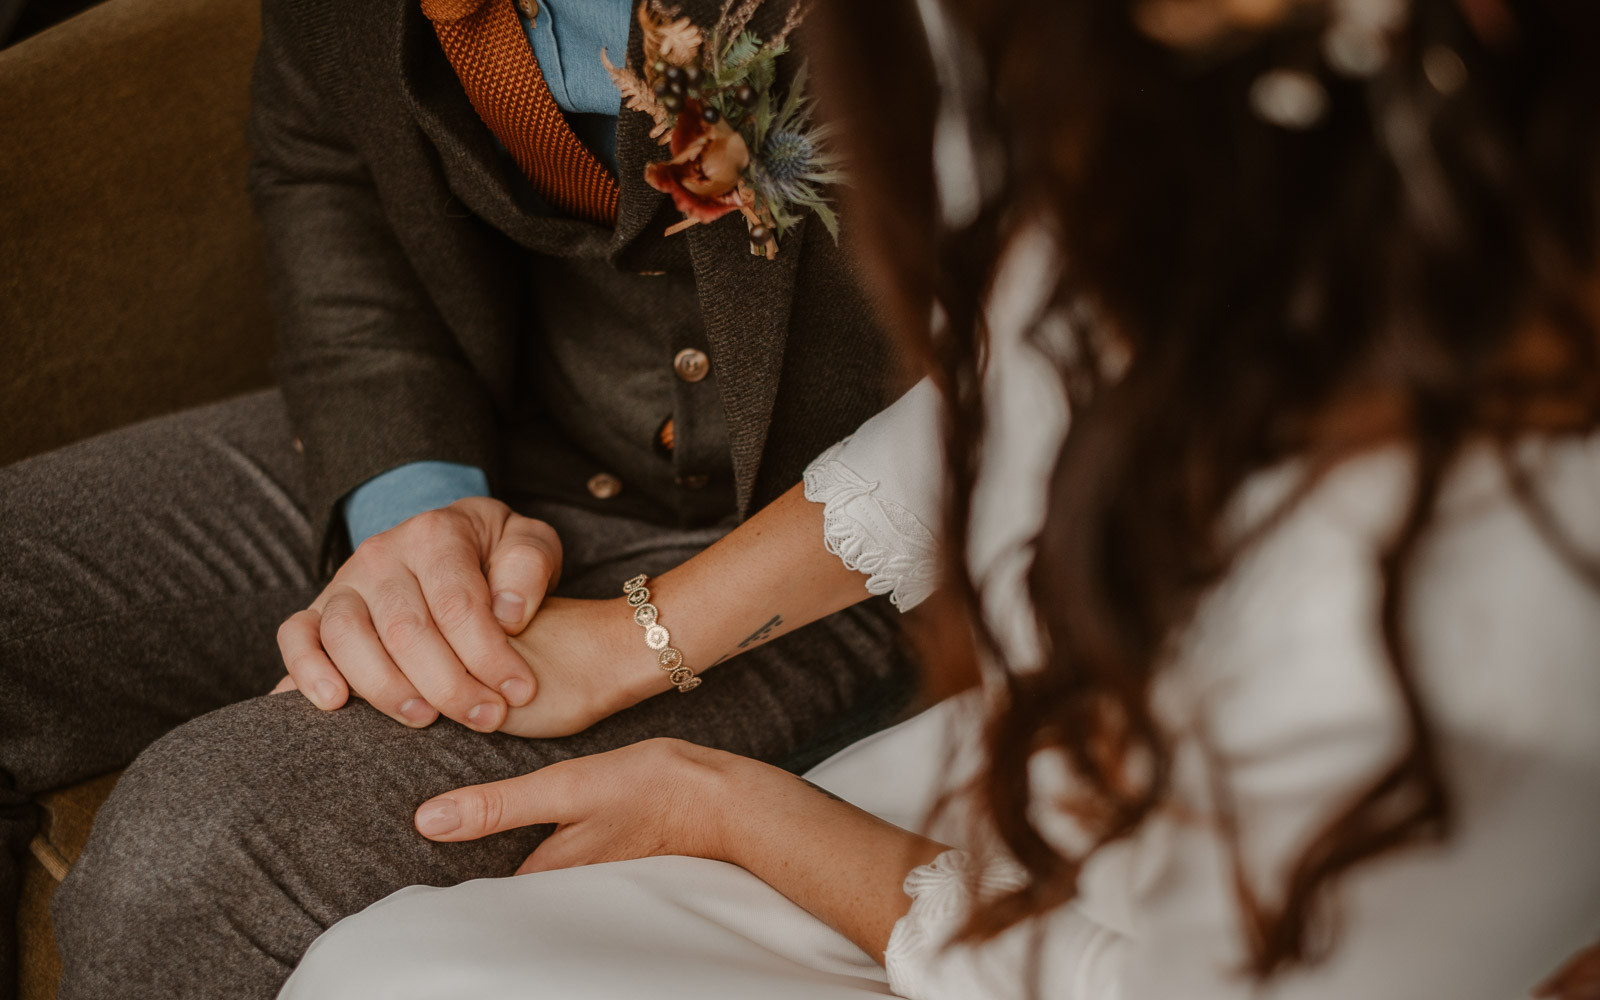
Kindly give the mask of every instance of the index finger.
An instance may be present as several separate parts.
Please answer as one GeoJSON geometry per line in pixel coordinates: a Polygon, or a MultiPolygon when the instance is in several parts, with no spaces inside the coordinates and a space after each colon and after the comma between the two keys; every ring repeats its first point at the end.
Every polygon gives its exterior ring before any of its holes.
{"type": "Polygon", "coordinates": [[[417,830],[429,839],[446,842],[472,840],[495,833],[543,823],[563,824],[577,821],[589,813],[585,784],[576,776],[581,760],[556,762],[532,773],[483,784],[463,787],[428,800],[417,809],[414,819],[417,830]]]}

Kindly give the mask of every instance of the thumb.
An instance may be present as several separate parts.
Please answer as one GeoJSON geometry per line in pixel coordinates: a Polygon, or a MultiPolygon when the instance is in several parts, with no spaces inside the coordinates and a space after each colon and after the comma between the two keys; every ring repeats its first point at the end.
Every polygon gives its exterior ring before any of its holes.
{"type": "Polygon", "coordinates": [[[516,635],[526,627],[546,595],[558,582],[562,563],[562,548],[556,532],[545,522],[512,513],[505,523],[487,559],[487,576],[494,615],[508,634],[516,635]]]}

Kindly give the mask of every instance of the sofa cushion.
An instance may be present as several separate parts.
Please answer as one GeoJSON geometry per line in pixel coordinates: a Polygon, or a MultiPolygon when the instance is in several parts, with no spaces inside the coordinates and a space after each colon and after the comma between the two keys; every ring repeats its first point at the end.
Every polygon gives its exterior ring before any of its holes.
{"type": "Polygon", "coordinates": [[[140,419],[266,385],[272,340],[259,241],[245,186],[249,71],[259,36],[259,0],[112,0],[0,52],[0,193],[0,325],[7,346],[0,379],[0,464],[140,419]]]}
{"type": "Polygon", "coordinates": [[[47,909],[55,888],[81,853],[88,837],[95,814],[109,795],[120,773],[103,776],[40,798],[44,816],[40,832],[34,839],[24,872],[19,914],[20,959],[20,1000],[52,1000],[61,969],[47,909]]]}

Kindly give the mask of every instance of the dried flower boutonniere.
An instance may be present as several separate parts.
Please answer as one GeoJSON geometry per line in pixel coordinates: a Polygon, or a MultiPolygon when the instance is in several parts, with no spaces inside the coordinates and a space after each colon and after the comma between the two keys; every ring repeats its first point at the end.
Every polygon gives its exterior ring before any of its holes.
{"type": "Polygon", "coordinates": [[[799,3],[776,35],[765,41],[746,27],[762,0],[726,0],[709,38],[688,19],[658,0],[647,0],[638,11],[643,37],[642,69],[613,66],[603,49],[600,56],[629,109],[651,114],[656,124],[650,135],[671,149],[672,159],[646,166],[645,179],[651,186],[670,195],[685,219],[667,230],[667,236],[738,210],[746,220],[753,254],[775,257],[779,239],[809,209],[837,240],[837,218],[824,193],[825,187],[843,180],[837,157],[826,149],[829,127],[811,124],[812,101],[805,94],[806,67],[799,68],[781,101],[773,92],[778,58],[788,51],[787,38],[805,14],[799,3]]]}

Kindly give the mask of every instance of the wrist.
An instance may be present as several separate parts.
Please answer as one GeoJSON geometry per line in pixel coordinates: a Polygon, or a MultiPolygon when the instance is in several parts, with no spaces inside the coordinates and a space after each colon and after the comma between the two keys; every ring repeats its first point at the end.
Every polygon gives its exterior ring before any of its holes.
{"type": "Polygon", "coordinates": [[[667,684],[682,693],[689,693],[703,682],[699,674],[727,658],[713,653],[724,645],[719,640],[718,615],[703,602],[695,602],[691,587],[678,586],[665,575],[659,580],[640,574],[624,583],[630,620],[641,629],[645,647],[650,651],[667,684]]]}
{"type": "MultiPolygon", "coordinates": [[[[711,599],[712,593],[727,597],[726,591],[710,590],[681,567],[657,577],[648,578],[649,602],[657,608],[659,623],[669,631],[671,645],[682,653],[684,663],[698,674],[721,662],[738,642],[738,623],[730,624],[725,610],[730,601],[711,599]]],[[[641,629],[635,626],[639,647],[647,653],[641,629]]],[[[631,615],[633,609],[628,607],[625,617],[631,615]]]]}
{"type": "Polygon", "coordinates": [[[659,666],[658,653],[646,644],[645,631],[634,620],[634,608],[624,597],[604,600],[601,610],[607,619],[604,629],[608,635],[608,645],[614,652],[614,662],[620,665],[619,689],[627,694],[628,706],[672,689],[667,673],[659,666]]]}
{"type": "Polygon", "coordinates": [[[757,803],[772,803],[781,796],[782,786],[795,782],[794,776],[776,767],[748,758],[718,751],[706,751],[712,755],[700,777],[702,810],[707,819],[706,852],[703,856],[756,871],[759,865],[749,848],[753,842],[758,842],[761,825],[775,821],[782,822],[782,817],[753,805],[757,803]]]}

